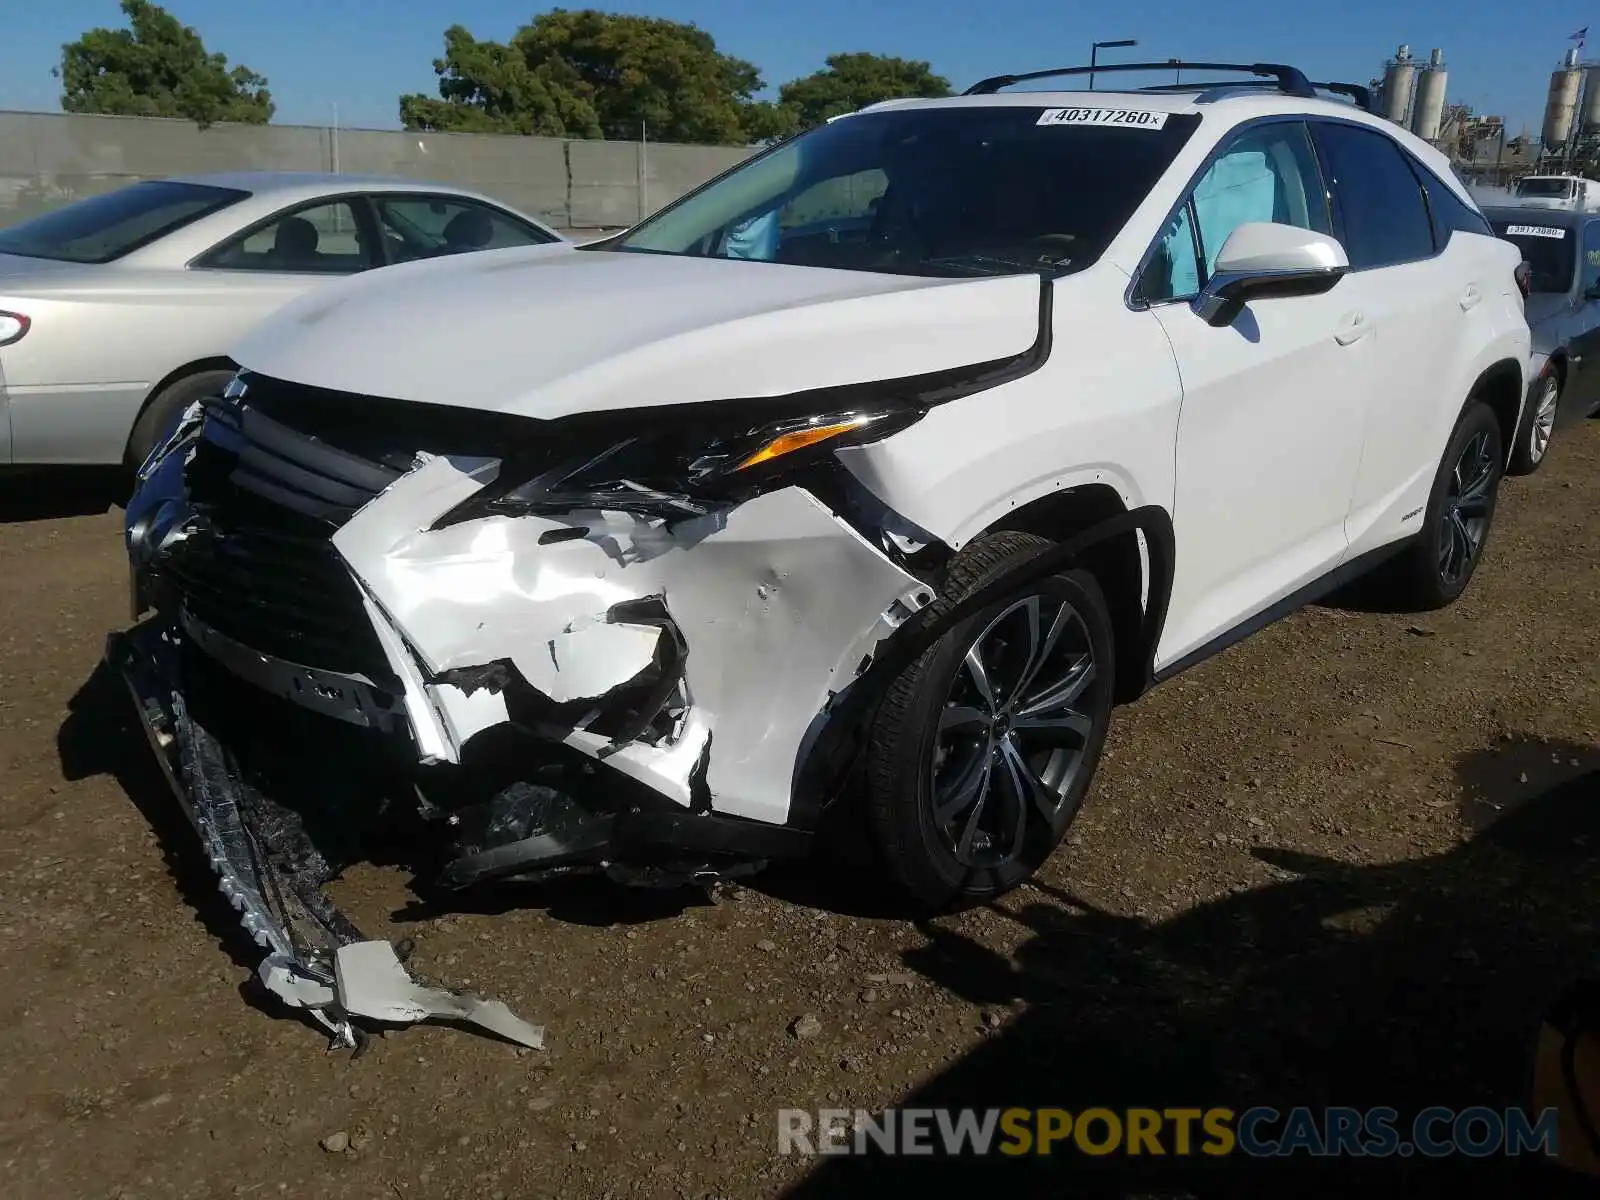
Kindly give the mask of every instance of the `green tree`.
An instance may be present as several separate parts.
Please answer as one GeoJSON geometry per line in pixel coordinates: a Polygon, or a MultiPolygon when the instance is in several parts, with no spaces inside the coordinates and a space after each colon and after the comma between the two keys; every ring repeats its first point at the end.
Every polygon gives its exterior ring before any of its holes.
{"type": "Polygon", "coordinates": [[[601,136],[598,117],[574,69],[557,58],[530,63],[519,47],[475,39],[463,26],[455,25],[445,32],[445,55],[432,64],[439,79],[439,99],[419,94],[402,95],[399,102],[401,123],[409,130],[589,137],[601,136]]]}
{"type": "Polygon", "coordinates": [[[198,33],[149,0],[121,0],[121,10],[130,23],[127,29],[93,28],[62,48],[62,61],[53,73],[63,81],[62,109],[69,112],[189,118],[203,127],[215,122],[266,124],[275,110],[265,78],[242,66],[229,68],[225,54],[208,52],[198,33]]]}
{"type": "Polygon", "coordinates": [[[556,8],[538,15],[506,44],[477,41],[459,25],[446,32],[446,57],[435,61],[440,97],[409,95],[400,98],[401,122],[413,129],[516,132],[635,140],[644,129],[650,139],[703,144],[739,144],[776,136],[786,120],[774,105],[752,99],[764,85],[754,65],[718,51],[712,36],[693,25],[656,18],[556,8]]]}
{"type": "Polygon", "coordinates": [[[881,101],[905,97],[939,98],[952,94],[948,80],[932,72],[929,62],[865,53],[842,53],[828,56],[825,69],[784,84],[780,90],[780,105],[795,128],[807,129],[823,123],[828,119],[881,101]]]}

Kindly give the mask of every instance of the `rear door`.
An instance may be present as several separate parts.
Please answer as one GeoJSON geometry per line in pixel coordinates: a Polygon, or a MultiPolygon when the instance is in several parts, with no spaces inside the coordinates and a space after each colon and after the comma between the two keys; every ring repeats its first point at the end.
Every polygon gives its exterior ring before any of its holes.
{"type": "Polygon", "coordinates": [[[1456,411],[1464,400],[1452,375],[1468,341],[1473,312],[1501,290],[1481,274],[1487,258],[1457,239],[1438,245],[1424,187],[1407,154],[1392,138],[1374,128],[1345,121],[1317,120],[1311,124],[1332,195],[1337,234],[1349,258],[1351,271],[1335,290],[1360,311],[1372,345],[1369,373],[1349,384],[1363,388],[1354,398],[1362,430],[1360,459],[1345,524],[1352,558],[1416,532],[1456,411]]]}

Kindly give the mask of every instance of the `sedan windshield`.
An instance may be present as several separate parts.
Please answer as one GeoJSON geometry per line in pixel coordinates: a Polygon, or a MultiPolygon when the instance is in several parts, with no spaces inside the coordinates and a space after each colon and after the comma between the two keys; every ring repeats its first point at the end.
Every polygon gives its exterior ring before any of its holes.
{"type": "Polygon", "coordinates": [[[929,276],[991,275],[1041,272],[1056,275],[1084,269],[1101,255],[1198,126],[1198,117],[1143,110],[986,105],[893,109],[844,117],[770,150],[645,221],[607,249],[741,259],[853,270],[929,276]]]}
{"type": "Polygon", "coordinates": [[[174,181],[147,181],[76,202],[0,231],[0,253],[82,263],[107,263],[247,196],[248,192],[174,181]]]}
{"type": "Polygon", "coordinates": [[[1573,284],[1576,261],[1574,231],[1564,227],[1521,221],[1497,221],[1492,222],[1497,234],[1517,246],[1532,272],[1531,292],[1566,295],[1573,284]]]}

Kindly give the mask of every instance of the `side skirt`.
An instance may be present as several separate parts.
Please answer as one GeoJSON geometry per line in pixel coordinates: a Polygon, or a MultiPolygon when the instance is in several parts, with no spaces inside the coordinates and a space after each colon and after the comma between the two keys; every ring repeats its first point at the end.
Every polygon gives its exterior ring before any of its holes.
{"type": "Polygon", "coordinates": [[[1418,534],[1374,549],[1344,563],[1177,660],[1152,673],[1151,686],[1164,682],[1211,658],[1283,618],[1351,583],[1368,573],[1385,561],[1401,553],[1414,543],[1418,534]]]}

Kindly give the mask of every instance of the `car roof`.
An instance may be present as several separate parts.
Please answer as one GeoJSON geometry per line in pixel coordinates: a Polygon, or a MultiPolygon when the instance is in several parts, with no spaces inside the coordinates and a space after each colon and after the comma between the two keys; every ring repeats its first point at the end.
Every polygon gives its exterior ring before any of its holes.
{"type": "Polygon", "coordinates": [[[256,195],[272,195],[288,198],[291,193],[311,195],[354,189],[369,191],[423,191],[480,197],[480,193],[441,181],[416,179],[389,175],[291,171],[251,170],[174,175],[168,181],[243,191],[256,195]]]}
{"type": "Polygon", "coordinates": [[[1350,121],[1386,134],[1404,146],[1462,198],[1476,204],[1466,186],[1455,173],[1447,155],[1409,131],[1347,100],[1292,95],[1254,81],[1205,82],[1190,89],[1104,91],[1071,90],[1005,91],[931,99],[911,98],[886,101],[858,110],[862,114],[898,109],[925,109],[971,107],[1084,107],[1127,108],[1219,119],[1231,127],[1245,121],[1272,116],[1323,117],[1350,121]]]}
{"type": "Polygon", "coordinates": [[[1017,90],[929,99],[913,98],[886,101],[861,109],[863,113],[895,108],[927,108],[981,106],[1054,107],[1086,106],[1135,108],[1178,114],[1203,113],[1226,100],[1228,115],[1311,114],[1352,118],[1368,123],[1389,124],[1348,102],[1317,97],[1296,97],[1248,82],[1200,85],[1191,90],[1116,90],[1017,90]]]}
{"type": "Polygon", "coordinates": [[[1551,227],[1574,228],[1600,218],[1600,213],[1526,205],[1508,204],[1483,204],[1482,211],[1489,220],[1524,221],[1551,227]]]}

